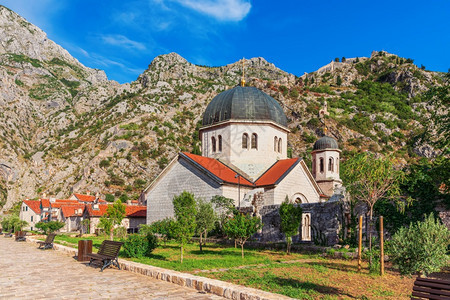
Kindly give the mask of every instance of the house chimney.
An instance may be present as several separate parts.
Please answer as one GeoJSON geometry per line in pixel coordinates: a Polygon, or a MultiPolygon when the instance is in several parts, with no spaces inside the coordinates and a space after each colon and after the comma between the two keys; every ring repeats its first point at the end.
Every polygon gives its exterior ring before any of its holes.
{"type": "Polygon", "coordinates": [[[89,190],[85,193],[88,195],[90,195],[90,191],[89,190]]]}
{"type": "Polygon", "coordinates": [[[42,198],[45,199],[46,199],[46,195],[47,196],[45,192],[42,194],[42,198]]]}
{"type": "Polygon", "coordinates": [[[127,200],[127,205],[131,205],[131,200],[127,200]]]}
{"type": "Polygon", "coordinates": [[[51,203],[54,203],[56,200],[56,198],[51,197],[50,200],[51,203]]]}
{"type": "Polygon", "coordinates": [[[97,204],[93,204],[92,207],[94,210],[99,210],[99,205],[97,204]]]}

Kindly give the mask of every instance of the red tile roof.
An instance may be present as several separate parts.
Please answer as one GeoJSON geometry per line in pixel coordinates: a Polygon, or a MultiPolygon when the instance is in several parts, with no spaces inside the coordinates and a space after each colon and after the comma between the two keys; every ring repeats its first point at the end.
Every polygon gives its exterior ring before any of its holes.
{"type": "Polygon", "coordinates": [[[109,204],[98,204],[99,210],[93,209],[93,204],[87,204],[86,207],[87,211],[89,216],[94,216],[99,217],[103,216],[106,212],[108,205],[109,204]]]}
{"type": "Polygon", "coordinates": [[[90,195],[78,194],[74,193],[73,195],[80,201],[85,202],[94,202],[96,198],[96,196],[90,195]]]}
{"type": "MultiPolygon", "coordinates": [[[[240,185],[243,185],[255,187],[272,185],[277,184],[288,174],[295,165],[301,161],[300,157],[289,159],[279,160],[273,165],[254,182],[252,182],[241,175],[240,180],[240,185]]],[[[182,152],[183,155],[186,156],[209,172],[225,182],[230,183],[238,184],[238,178],[235,178],[236,172],[232,169],[221,162],[215,159],[192,154],[190,153],[182,152]]]]}
{"type": "Polygon", "coordinates": [[[284,178],[284,176],[302,159],[298,158],[279,160],[273,165],[263,174],[256,180],[255,185],[258,186],[264,186],[277,184],[280,180],[284,178]]]}
{"type": "Polygon", "coordinates": [[[32,210],[37,214],[39,214],[41,213],[40,206],[40,201],[38,200],[24,200],[23,203],[24,203],[32,210]]]}
{"type": "Polygon", "coordinates": [[[56,199],[55,202],[50,202],[51,207],[54,208],[60,208],[65,205],[78,205],[81,203],[76,200],[70,200],[56,199]]]}
{"type": "Polygon", "coordinates": [[[48,208],[50,207],[50,203],[49,199],[40,199],[41,203],[43,208],[48,208]]]}
{"type": "Polygon", "coordinates": [[[63,215],[67,218],[68,217],[76,216],[80,216],[84,213],[83,212],[85,205],[83,204],[79,204],[77,205],[67,205],[61,206],[61,210],[63,215]],[[78,209],[81,209],[81,213],[76,213],[78,209]]]}
{"type": "Polygon", "coordinates": [[[145,206],[139,206],[133,205],[131,206],[126,206],[126,216],[129,217],[146,217],[147,213],[147,207],[145,206]]]}
{"type": "MultiPolygon", "coordinates": [[[[225,182],[230,183],[238,184],[238,178],[235,177],[237,173],[233,170],[224,164],[215,159],[196,155],[190,153],[182,152],[182,154],[186,156],[199,165],[220,179],[225,182]]],[[[244,178],[245,177],[240,176],[240,185],[253,186],[253,183],[244,178]]]]}

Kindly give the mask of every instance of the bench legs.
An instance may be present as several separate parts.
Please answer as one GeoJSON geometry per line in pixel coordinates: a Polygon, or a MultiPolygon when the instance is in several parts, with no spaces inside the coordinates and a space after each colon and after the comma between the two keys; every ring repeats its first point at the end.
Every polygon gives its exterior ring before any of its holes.
{"type": "MultiPolygon", "coordinates": [[[[121,270],[120,266],[118,262],[118,261],[117,257],[116,259],[103,259],[102,262],[101,272],[103,272],[103,270],[111,265],[117,266],[116,267],[120,270],[121,270]]],[[[91,258],[89,264],[90,267],[92,263],[92,262],[96,260],[96,259],[91,258]]]]}

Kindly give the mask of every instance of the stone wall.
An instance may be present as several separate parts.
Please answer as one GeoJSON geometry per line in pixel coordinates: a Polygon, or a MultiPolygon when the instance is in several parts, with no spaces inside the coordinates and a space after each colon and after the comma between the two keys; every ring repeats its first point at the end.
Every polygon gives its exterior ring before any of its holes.
{"type": "MultiPolygon", "coordinates": [[[[339,231],[342,226],[342,208],[339,202],[326,202],[324,203],[310,203],[300,204],[303,210],[303,213],[311,213],[311,224],[312,242],[323,245],[331,246],[339,242],[339,231]]],[[[279,209],[280,205],[271,205],[269,206],[264,206],[259,212],[262,217],[263,227],[262,232],[257,237],[263,242],[284,242],[284,235],[280,230],[280,220],[279,209]]],[[[297,235],[293,237],[293,242],[301,242],[301,237],[297,235]]]]}

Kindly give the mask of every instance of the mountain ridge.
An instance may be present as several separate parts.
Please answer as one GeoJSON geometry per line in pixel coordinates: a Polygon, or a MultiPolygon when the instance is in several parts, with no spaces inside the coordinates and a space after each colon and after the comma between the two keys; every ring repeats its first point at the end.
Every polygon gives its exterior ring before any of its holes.
{"type": "MultiPolygon", "coordinates": [[[[238,84],[242,75],[242,66],[239,62],[217,67],[197,66],[175,53],[157,56],[135,81],[123,84],[107,79],[103,71],[85,67],[61,47],[48,39],[44,32],[11,11],[0,6],[0,56],[0,106],[3,110],[0,114],[0,204],[4,211],[20,200],[38,197],[42,191],[62,198],[73,191],[84,192],[88,190],[118,197],[137,199],[141,191],[179,151],[199,152],[198,130],[203,110],[215,95],[238,84]]],[[[442,84],[441,74],[420,69],[409,60],[379,50],[367,58],[355,58],[325,66],[316,71],[297,77],[282,70],[260,57],[245,60],[247,85],[259,88],[279,101],[289,119],[289,148],[293,156],[302,156],[308,161],[313,142],[322,134],[321,129],[324,121],[345,152],[354,150],[395,153],[405,162],[416,155],[431,156],[437,153],[429,144],[425,151],[411,142],[433,109],[422,95],[432,86],[442,84]],[[321,119],[316,116],[327,101],[330,115],[321,119]]]]}

